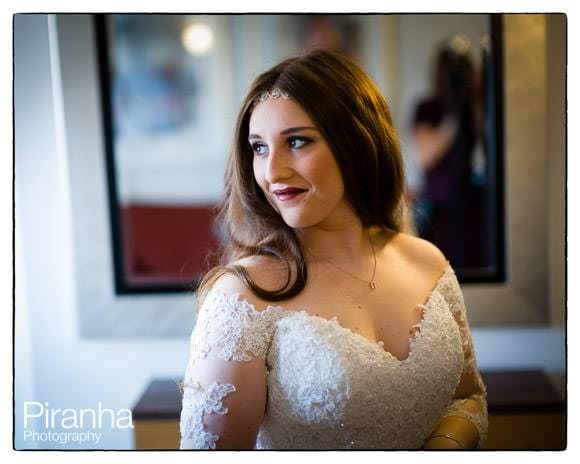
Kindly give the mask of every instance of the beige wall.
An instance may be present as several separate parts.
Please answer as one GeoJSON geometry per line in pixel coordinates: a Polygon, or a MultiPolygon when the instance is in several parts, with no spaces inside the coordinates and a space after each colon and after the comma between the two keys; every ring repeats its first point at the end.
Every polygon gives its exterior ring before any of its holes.
{"type": "Polygon", "coordinates": [[[562,53],[552,53],[562,45],[561,21],[545,15],[516,14],[504,16],[504,136],[505,178],[507,283],[502,285],[466,285],[464,288],[472,325],[501,325],[505,326],[562,324],[564,319],[563,202],[564,175],[563,112],[562,94],[563,77],[562,53]],[[554,50],[548,55],[547,46],[554,50]]]}
{"type": "MultiPolygon", "coordinates": [[[[472,326],[538,326],[563,325],[565,318],[564,201],[565,189],[564,70],[565,19],[562,15],[514,14],[503,16],[504,36],[504,153],[507,280],[506,284],[472,284],[463,286],[472,326]]],[[[463,15],[448,18],[444,15],[438,17],[420,16],[387,16],[389,23],[382,19],[384,29],[390,32],[392,41],[399,50],[398,54],[391,52],[390,61],[381,64],[397,71],[397,80],[383,72],[382,81],[390,82],[389,92],[397,88],[399,109],[409,105],[406,95],[416,94],[416,89],[412,91],[407,87],[418,86],[414,72],[405,72],[413,50],[420,49],[420,41],[436,33],[444,35],[458,26],[452,21],[465,22],[463,15]]],[[[405,131],[401,121],[408,118],[398,110],[400,134],[404,150],[409,151],[409,146],[405,146],[405,131]]]]}
{"type": "Polygon", "coordinates": [[[566,31],[566,17],[562,14],[546,15],[547,77],[547,103],[548,123],[547,134],[549,185],[549,250],[550,260],[549,264],[550,276],[550,316],[552,325],[565,325],[565,257],[564,248],[565,220],[565,200],[566,186],[565,182],[566,168],[565,93],[566,31]]]}

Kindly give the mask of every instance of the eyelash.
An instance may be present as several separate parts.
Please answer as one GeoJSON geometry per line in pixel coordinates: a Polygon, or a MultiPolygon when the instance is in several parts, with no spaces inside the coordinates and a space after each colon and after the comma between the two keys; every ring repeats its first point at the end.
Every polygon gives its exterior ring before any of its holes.
{"type": "MultiPolygon", "coordinates": [[[[292,136],[288,137],[287,141],[290,145],[296,141],[302,142],[301,146],[294,148],[299,150],[303,148],[307,145],[313,141],[307,137],[301,136],[292,136]]],[[[256,156],[263,156],[263,153],[259,153],[258,150],[261,147],[266,145],[261,142],[254,142],[250,144],[252,150],[256,156]]]]}

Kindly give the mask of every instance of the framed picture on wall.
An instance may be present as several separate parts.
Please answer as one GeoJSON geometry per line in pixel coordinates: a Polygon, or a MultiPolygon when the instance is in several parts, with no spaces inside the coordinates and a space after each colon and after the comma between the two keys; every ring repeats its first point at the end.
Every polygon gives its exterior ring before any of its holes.
{"type": "MultiPolygon", "coordinates": [[[[449,258],[462,282],[504,280],[504,252],[501,90],[501,24],[497,15],[244,15],[114,14],[95,15],[106,157],[115,288],[117,293],[161,293],[194,290],[200,277],[216,263],[215,253],[223,239],[213,211],[223,189],[223,174],[230,147],[237,110],[253,78],[281,59],[317,48],[329,48],[345,54],[372,74],[387,55],[399,62],[398,107],[392,108],[401,141],[409,181],[407,191],[416,233],[438,245],[449,258]],[[395,22],[400,30],[398,44],[380,40],[395,22]],[[414,40],[421,41],[420,50],[414,40]]],[[[377,86],[385,87],[384,77],[375,71],[377,86]]]]}

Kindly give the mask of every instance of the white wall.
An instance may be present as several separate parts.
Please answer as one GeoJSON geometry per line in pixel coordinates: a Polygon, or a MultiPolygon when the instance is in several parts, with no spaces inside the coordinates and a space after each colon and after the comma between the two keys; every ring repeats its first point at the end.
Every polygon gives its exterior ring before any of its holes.
{"type": "MultiPolygon", "coordinates": [[[[62,140],[57,130],[62,109],[54,107],[49,48],[49,24],[45,15],[26,15],[15,18],[15,113],[16,135],[16,220],[17,268],[16,345],[18,355],[16,359],[16,446],[29,448],[31,443],[22,441],[22,401],[48,402],[53,408],[96,408],[99,400],[104,407],[114,409],[131,408],[151,377],[176,377],[184,370],[188,343],[185,338],[169,339],[137,339],[90,341],[79,338],[76,323],[77,308],[74,297],[76,280],[72,253],[70,199],[62,140]],[[30,343],[30,353],[25,347],[30,343]]],[[[133,440],[132,431],[105,429],[100,443],[89,447],[112,449],[127,449],[132,447],[133,440]]]]}
{"type": "MultiPolygon", "coordinates": [[[[77,315],[83,309],[75,297],[77,286],[73,240],[73,232],[67,150],[62,108],[60,107],[58,73],[51,65],[57,63],[53,38],[49,36],[49,22],[44,15],[16,16],[14,33],[15,43],[16,205],[17,287],[16,324],[16,435],[18,448],[30,446],[17,438],[22,435],[21,401],[49,402],[54,408],[95,408],[100,400],[104,407],[115,409],[132,407],[147,384],[153,377],[177,377],[181,375],[186,363],[188,341],[186,337],[168,338],[80,338],[78,334],[77,315]]],[[[476,328],[472,331],[481,369],[539,367],[551,371],[564,369],[564,351],[563,328],[476,328]]],[[[133,446],[131,430],[106,430],[100,443],[89,447],[109,449],[128,449],[133,446]]],[[[102,178],[98,184],[101,190],[92,193],[97,196],[105,196],[105,182],[102,178]]]]}

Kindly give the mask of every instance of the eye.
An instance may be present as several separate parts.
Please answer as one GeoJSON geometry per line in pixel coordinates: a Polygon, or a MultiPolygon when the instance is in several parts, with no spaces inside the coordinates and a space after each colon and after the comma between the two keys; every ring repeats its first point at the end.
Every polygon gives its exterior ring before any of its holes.
{"type": "Polygon", "coordinates": [[[288,138],[288,142],[291,148],[295,149],[299,149],[305,146],[311,142],[312,140],[306,137],[300,136],[293,136],[288,138]]]}
{"type": "Polygon", "coordinates": [[[258,155],[263,155],[265,152],[267,148],[267,146],[263,143],[259,142],[255,142],[250,144],[253,152],[258,155]]]}
{"type": "MultiPolygon", "coordinates": [[[[291,136],[287,138],[287,142],[290,148],[294,150],[296,149],[300,149],[312,142],[312,139],[302,136],[291,136]]],[[[255,155],[260,157],[266,154],[268,149],[268,145],[260,141],[250,142],[251,148],[255,155]]]]}

